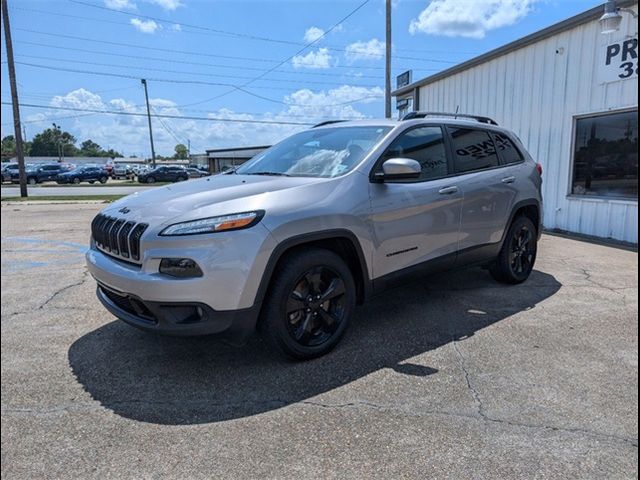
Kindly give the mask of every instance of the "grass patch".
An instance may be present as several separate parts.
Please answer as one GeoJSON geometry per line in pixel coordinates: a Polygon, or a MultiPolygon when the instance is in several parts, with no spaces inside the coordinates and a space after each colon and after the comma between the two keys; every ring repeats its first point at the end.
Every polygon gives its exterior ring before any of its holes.
{"type": "Polygon", "coordinates": [[[33,196],[24,198],[22,197],[1,197],[0,200],[3,202],[7,201],[16,202],[33,202],[70,201],[98,201],[113,202],[127,195],[66,195],[64,196],[33,196]]]}

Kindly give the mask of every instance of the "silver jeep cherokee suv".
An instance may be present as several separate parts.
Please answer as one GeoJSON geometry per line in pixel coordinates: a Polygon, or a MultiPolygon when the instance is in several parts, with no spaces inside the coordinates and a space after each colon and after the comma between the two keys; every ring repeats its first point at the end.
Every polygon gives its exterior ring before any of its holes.
{"type": "Polygon", "coordinates": [[[232,342],[241,342],[258,327],[278,351],[301,360],[326,354],[343,336],[357,304],[408,275],[471,265],[486,266],[497,281],[517,284],[527,279],[533,269],[541,226],[541,170],[515,135],[485,117],[414,112],[400,121],[382,120],[326,123],[294,135],[273,146],[235,170],[223,174],[133,194],[106,207],[92,222],[91,247],[86,256],[89,271],[97,279],[97,297],[113,315],[144,330],[177,335],[218,334],[232,342]]]}

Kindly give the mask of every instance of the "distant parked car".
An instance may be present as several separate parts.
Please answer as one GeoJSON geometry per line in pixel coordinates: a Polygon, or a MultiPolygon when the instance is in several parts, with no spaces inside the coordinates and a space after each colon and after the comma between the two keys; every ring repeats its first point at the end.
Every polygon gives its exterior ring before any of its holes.
{"type": "Polygon", "coordinates": [[[136,175],[138,175],[147,171],[151,169],[146,165],[134,165],[133,164],[132,169],[136,175]]]}
{"type": "Polygon", "coordinates": [[[97,181],[103,184],[107,182],[108,176],[104,168],[92,166],[83,166],[75,168],[74,170],[61,173],[56,178],[56,182],[59,184],[66,184],[71,183],[78,184],[84,181],[88,181],[91,185],[97,181]]]}
{"type": "MultiPolygon", "coordinates": [[[[75,168],[75,166],[65,163],[57,163],[53,164],[46,164],[26,166],[27,183],[33,185],[48,181],[55,181],[58,175],[71,170],[75,168]]],[[[12,182],[16,183],[19,182],[19,174],[17,168],[11,175],[12,182]]]]}
{"type": "Polygon", "coordinates": [[[189,174],[185,168],[180,166],[161,166],[142,174],[138,174],[138,181],[141,183],[170,182],[174,182],[185,181],[189,179],[189,174]]]}
{"type": "Polygon", "coordinates": [[[199,178],[210,175],[209,174],[209,173],[198,168],[186,168],[186,170],[190,178],[199,178]]]}
{"type": "Polygon", "coordinates": [[[135,177],[135,173],[131,165],[116,164],[113,168],[111,174],[112,178],[117,179],[124,178],[122,179],[133,180],[135,177]]]}

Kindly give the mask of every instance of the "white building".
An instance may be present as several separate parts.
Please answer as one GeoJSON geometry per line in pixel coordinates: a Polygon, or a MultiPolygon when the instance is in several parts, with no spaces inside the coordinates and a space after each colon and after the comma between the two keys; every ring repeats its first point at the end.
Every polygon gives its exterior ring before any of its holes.
{"type": "MultiPolygon", "coordinates": [[[[469,113],[491,117],[517,134],[533,156],[543,165],[544,223],[546,228],[624,241],[638,244],[638,97],[637,55],[638,24],[631,14],[625,13],[619,31],[603,35],[599,20],[605,9],[600,6],[439,73],[393,91],[399,106],[408,103],[401,115],[409,109],[424,111],[469,113]]],[[[618,1],[618,6],[637,11],[638,1],[618,1]]]]}

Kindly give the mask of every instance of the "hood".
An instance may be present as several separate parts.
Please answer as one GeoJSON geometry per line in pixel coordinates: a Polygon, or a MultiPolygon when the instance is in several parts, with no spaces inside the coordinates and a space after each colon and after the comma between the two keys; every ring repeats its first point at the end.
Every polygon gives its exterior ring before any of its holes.
{"type": "Polygon", "coordinates": [[[155,187],[146,191],[135,193],[115,202],[105,209],[103,213],[153,225],[162,224],[178,217],[182,220],[189,220],[203,217],[235,213],[263,208],[270,193],[288,189],[293,189],[314,183],[322,182],[328,180],[324,178],[221,174],[200,179],[177,183],[161,187],[155,187]],[[125,214],[118,211],[125,207],[129,211],[125,214]],[[224,205],[229,202],[236,204],[224,205]]]}

